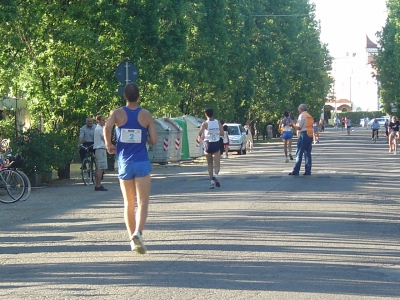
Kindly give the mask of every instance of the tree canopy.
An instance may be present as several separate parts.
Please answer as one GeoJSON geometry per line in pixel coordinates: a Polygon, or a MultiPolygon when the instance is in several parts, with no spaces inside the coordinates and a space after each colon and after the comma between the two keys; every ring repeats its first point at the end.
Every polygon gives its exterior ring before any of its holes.
{"type": "Polygon", "coordinates": [[[247,120],[276,121],[284,110],[295,111],[299,103],[306,103],[311,113],[318,117],[328,92],[330,81],[327,72],[332,64],[326,45],[320,43],[320,29],[314,13],[315,9],[307,0],[196,0],[192,1],[174,0],[29,0],[0,0],[0,31],[3,41],[0,45],[0,94],[27,98],[34,121],[40,116],[44,121],[46,130],[70,132],[71,138],[75,138],[77,129],[82,125],[86,116],[107,115],[110,110],[125,102],[116,94],[119,84],[115,78],[115,69],[121,61],[131,61],[138,67],[142,106],[151,111],[155,117],[186,115],[202,116],[205,107],[215,108],[217,117],[229,121],[243,123],[247,120]]]}
{"type": "Polygon", "coordinates": [[[380,101],[382,104],[382,108],[386,113],[400,116],[400,110],[395,111],[394,108],[400,104],[400,70],[396,66],[400,65],[400,0],[387,0],[388,16],[386,23],[382,31],[377,34],[380,46],[378,49],[378,54],[374,62],[377,72],[376,77],[379,84],[379,91],[380,101]]]}

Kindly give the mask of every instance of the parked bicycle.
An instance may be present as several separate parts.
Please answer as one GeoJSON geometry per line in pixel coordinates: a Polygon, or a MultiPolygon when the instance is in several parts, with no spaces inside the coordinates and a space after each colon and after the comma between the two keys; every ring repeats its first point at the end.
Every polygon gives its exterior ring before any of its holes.
{"type": "Polygon", "coordinates": [[[86,151],[86,156],[82,162],[81,169],[82,180],[85,185],[87,185],[94,184],[95,176],[96,161],[93,149],[93,145],[86,147],[81,144],[80,147],[85,149],[86,151]]]}
{"type": "Polygon", "coordinates": [[[21,155],[17,155],[13,157],[9,154],[8,154],[5,161],[0,168],[0,202],[10,204],[8,203],[13,203],[19,200],[24,201],[28,199],[31,193],[31,186],[30,181],[26,174],[17,169],[21,167],[23,161],[21,155]],[[8,193],[1,193],[2,190],[6,191],[8,193]]]}

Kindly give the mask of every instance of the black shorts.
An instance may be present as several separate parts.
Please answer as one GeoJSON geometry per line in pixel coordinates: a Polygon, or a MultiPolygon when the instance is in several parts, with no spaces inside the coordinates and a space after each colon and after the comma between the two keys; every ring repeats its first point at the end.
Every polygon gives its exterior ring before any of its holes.
{"type": "Polygon", "coordinates": [[[205,153],[210,154],[212,154],[220,151],[221,147],[220,145],[220,141],[216,142],[214,142],[204,141],[204,149],[205,153]]]}

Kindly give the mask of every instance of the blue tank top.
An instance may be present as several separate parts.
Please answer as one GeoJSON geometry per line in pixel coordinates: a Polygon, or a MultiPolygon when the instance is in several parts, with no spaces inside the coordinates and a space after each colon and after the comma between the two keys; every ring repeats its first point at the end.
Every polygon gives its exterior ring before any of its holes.
{"type": "Polygon", "coordinates": [[[140,107],[134,110],[132,110],[124,106],[121,108],[126,112],[127,116],[127,120],[125,124],[115,129],[116,133],[117,147],[117,159],[118,163],[130,163],[144,161],[148,161],[149,159],[146,144],[148,129],[140,125],[138,121],[138,115],[142,108],[140,107]]]}

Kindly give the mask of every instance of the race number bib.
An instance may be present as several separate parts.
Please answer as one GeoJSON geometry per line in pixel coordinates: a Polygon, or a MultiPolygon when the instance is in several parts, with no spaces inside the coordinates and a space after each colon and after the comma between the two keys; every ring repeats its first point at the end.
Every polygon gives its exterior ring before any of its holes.
{"type": "Polygon", "coordinates": [[[219,134],[211,134],[209,138],[209,141],[212,142],[217,142],[221,139],[220,138],[219,134]]]}
{"type": "Polygon", "coordinates": [[[142,130],[140,129],[121,129],[121,136],[120,141],[126,143],[141,143],[142,137],[142,130]]]}

